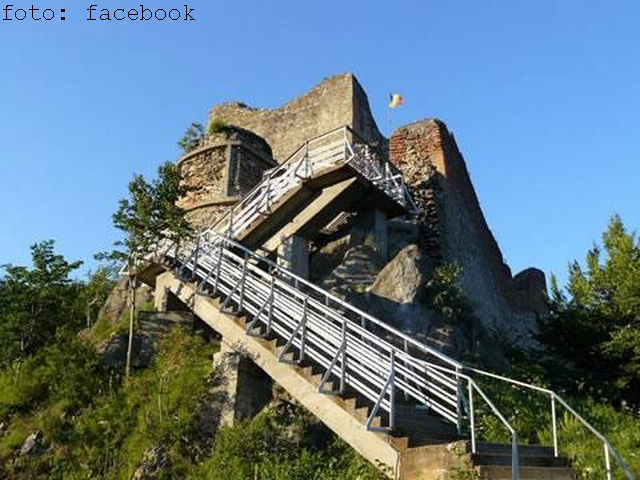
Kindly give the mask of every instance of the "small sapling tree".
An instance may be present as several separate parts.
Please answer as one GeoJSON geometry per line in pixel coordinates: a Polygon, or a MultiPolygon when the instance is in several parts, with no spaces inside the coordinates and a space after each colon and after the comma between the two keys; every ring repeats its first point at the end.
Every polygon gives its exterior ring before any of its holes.
{"type": "Polygon", "coordinates": [[[176,202],[188,192],[188,188],[181,183],[179,173],[175,165],[166,162],[158,168],[158,178],[149,183],[141,175],[135,175],[128,188],[130,196],[120,200],[118,210],[113,216],[114,225],[124,233],[124,239],[116,244],[116,250],[108,254],[99,254],[98,259],[118,259],[127,263],[130,310],[129,321],[129,337],[126,362],[126,377],[130,374],[134,328],[136,297],[139,269],[161,240],[167,239],[178,243],[193,235],[193,231],[186,219],[184,211],[176,202]]]}
{"type": "Polygon", "coordinates": [[[199,146],[202,141],[204,137],[204,128],[202,124],[195,122],[186,130],[184,135],[178,142],[178,144],[182,149],[185,154],[195,149],[199,146]]]}

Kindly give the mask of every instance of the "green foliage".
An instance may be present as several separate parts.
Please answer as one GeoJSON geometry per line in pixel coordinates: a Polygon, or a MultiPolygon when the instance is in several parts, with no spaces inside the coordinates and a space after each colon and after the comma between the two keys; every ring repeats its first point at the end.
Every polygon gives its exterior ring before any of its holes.
{"type": "Polygon", "coordinates": [[[143,256],[148,252],[163,238],[168,238],[178,241],[190,236],[193,232],[190,225],[185,218],[185,212],[176,202],[188,192],[188,188],[182,184],[177,167],[169,162],[165,162],[158,168],[158,177],[151,182],[147,182],[141,175],[135,175],[133,180],[129,184],[129,197],[120,200],[118,210],[113,216],[114,226],[122,231],[125,235],[125,239],[116,245],[124,246],[126,251],[116,251],[109,255],[102,254],[98,256],[102,259],[106,258],[123,260],[128,259],[132,256],[143,256]]]}
{"type": "Polygon", "coordinates": [[[178,144],[182,149],[184,153],[188,153],[198,147],[204,136],[204,128],[201,123],[194,122],[186,131],[184,135],[178,142],[178,144]]]}
{"type": "Polygon", "coordinates": [[[55,342],[44,347],[28,358],[18,367],[6,370],[0,374],[0,421],[16,413],[24,414],[30,412],[39,405],[63,402],[71,409],[88,404],[94,396],[104,393],[105,379],[107,385],[111,374],[90,347],[64,332],[59,332],[55,342]]]}
{"type": "MultiPolygon", "coordinates": [[[[546,395],[517,387],[511,387],[490,381],[483,384],[483,388],[518,433],[519,444],[545,445],[549,446],[553,445],[550,398],[546,395]]],[[[569,399],[570,405],[607,437],[614,447],[634,472],[640,472],[640,423],[637,413],[628,410],[620,411],[609,405],[599,404],[591,399],[569,399]]],[[[605,478],[603,444],[572,415],[557,403],[559,445],[561,454],[569,458],[582,479],[596,479],[605,478]]],[[[478,438],[484,441],[503,443],[509,443],[511,439],[508,431],[484,403],[479,403],[476,417],[478,438]]],[[[620,469],[615,467],[615,478],[624,478],[620,469]]]]}
{"type": "Polygon", "coordinates": [[[228,126],[226,121],[224,119],[220,118],[215,118],[210,121],[207,132],[210,135],[223,132],[228,126]]]}
{"type": "Polygon", "coordinates": [[[85,305],[86,326],[91,327],[98,316],[99,311],[106,301],[109,295],[115,286],[117,281],[117,270],[113,263],[107,265],[103,265],[97,268],[95,272],[90,272],[88,280],[81,291],[85,305]]]}
{"type": "Polygon", "coordinates": [[[436,267],[430,280],[427,285],[427,295],[429,303],[447,319],[453,321],[464,320],[469,316],[471,309],[468,301],[464,295],[460,283],[461,267],[456,263],[446,263],[436,267]]]}
{"type": "Polygon", "coordinates": [[[569,265],[569,281],[565,292],[559,288],[556,281],[552,280],[551,318],[543,324],[540,338],[560,362],[554,370],[555,381],[573,393],[583,393],[615,403],[640,407],[640,245],[634,233],[628,233],[619,217],[614,215],[602,237],[604,251],[596,245],[587,253],[585,269],[577,261],[569,265]]]}
{"type": "Polygon", "coordinates": [[[93,408],[87,411],[76,420],[72,435],[68,440],[68,454],[57,461],[56,470],[67,475],[75,471],[77,462],[82,463],[86,475],[114,478],[130,478],[145,450],[152,445],[161,445],[169,451],[170,465],[166,473],[170,479],[182,476],[191,463],[190,453],[184,439],[189,438],[192,432],[197,403],[206,386],[206,379],[211,367],[212,347],[183,329],[176,328],[161,342],[153,366],[148,370],[136,375],[119,390],[104,398],[93,408]]]}
{"type": "Polygon", "coordinates": [[[2,267],[5,273],[0,279],[0,369],[11,367],[15,363],[19,363],[50,343],[55,336],[56,330],[62,327],[77,331],[83,323],[84,305],[81,297],[82,285],[70,279],[70,274],[81,266],[82,262],[69,262],[54,251],[54,242],[50,240],[35,244],[31,248],[33,267],[6,265],[2,267]]]}
{"type": "Polygon", "coordinates": [[[82,331],[82,338],[94,346],[98,346],[115,335],[126,333],[128,331],[129,313],[130,312],[124,311],[120,319],[115,322],[111,318],[102,317],[98,318],[97,322],[89,329],[82,331]]]}
{"type": "Polygon", "coordinates": [[[281,408],[269,409],[257,416],[254,420],[221,429],[215,441],[212,454],[207,460],[193,471],[191,478],[205,480],[219,478],[230,480],[256,479],[261,480],[345,480],[349,479],[380,480],[388,478],[381,471],[367,462],[341,441],[332,437],[325,438],[320,444],[309,433],[311,427],[304,412],[289,405],[286,407],[294,411],[284,416],[281,408]]]}
{"type": "Polygon", "coordinates": [[[122,384],[112,372],[105,370],[90,349],[76,341],[71,345],[53,346],[39,358],[26,362],[19,383],[7,390],[3,387],[12,384],[10,376],[0,376],[0,405],[11,425],[10,434],[0,440],[0,477],[9,472],[2,469],[3,459],[35,429],[42,430],[48,448],[42,456],[29,462],[6,467],[11,469],[20,468],[24,472],[44,471],[47,478],[130,478],[147,448],[153,445],[162,445],[168,451],[169,465],[166,470],[167,478],[182,478],[192,466],[193,458],[189,438],[193,437],[197,404],[207,385],[205,380],[210,372],[213,347],[184,329],[176,328],[161,342],[152,367],[133,376],[130,381],[122,384]]]}

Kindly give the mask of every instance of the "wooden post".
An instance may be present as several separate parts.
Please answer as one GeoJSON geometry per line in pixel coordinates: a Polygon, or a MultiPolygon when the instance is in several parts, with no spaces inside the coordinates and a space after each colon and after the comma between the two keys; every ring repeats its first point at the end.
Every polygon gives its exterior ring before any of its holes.
{"type": "Polygon", "coordinates": [[[131,369],[132,355],[133,342],[134,328],[135,312],[136,290],[136,275],[131,273],[134,266],[130,261],[130,274],[129,278],[130,300],[129,330],[126,360],[125,375],[129,379],[131,369]]]}

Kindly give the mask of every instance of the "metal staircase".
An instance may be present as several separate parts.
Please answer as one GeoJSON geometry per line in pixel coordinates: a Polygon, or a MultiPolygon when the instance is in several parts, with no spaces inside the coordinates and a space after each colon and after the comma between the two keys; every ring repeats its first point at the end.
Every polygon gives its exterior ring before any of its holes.
{"type": "MultiPolygon", "coordinates": [[[[206,321],[213,322],[214,303],[218,326],[225,329],[240,325],[243,339],[260,341],[255,348],[280,367],[273,367],[270,376],[294,390],[282,365],[302,369],[301,374],[312,384],[316,395],[331,399],[352,416],[361,420],[369,443],[379,437],[386,440],[376,448],[393,447],[399,456],[387,455],[387,463],[399,478],[416,478],[432,447],[416,439],[429,439],[442,444],[468,437],[467,450],[481,478],[523,478],[568,479],[576,476],[559,453],[556,406],[562,406],[602,441],[608,480],[614,479],[612,457],[627,479],[635,480],[635,476],[606,439],[554,392],[469,367],[412,338],[292,273],[239,242],[253,227],[307,181],[346,168],[353,170],[407,211],[415,210],[400,173],[371,152],[365,144],[352,144],[355,136],[346,126],[306,143],[283,164],[265,175],[264,179],[218,223],[191,241],[178,245],[169,241],[161,242],[148,260],[173,273],[174,292],[188,304],[206,321]],[[476,381],[481,375],[548,395],[554,444],[552,449],[519,446],[517,432],[476,381]],[[511,446],[478,443],[475,424],[476,404],[483,401],[511,435],[511,446]]],[[[345,439],[365,454],[366,442],[344,434],[345,439]]],[[[305,393],[300,395],[314,408],[320,401],[305,393]]],[[[337,424],[332,427],[338,432],[342,426],[337,424]]]]}
{"type": "Polygon", "coordinates": [[[263,180],[208,231],[223,234],[230,238],[242,240],[249,230],[258,222],[271,214],[274,208],[294,191],[314,178],[329,177],[341,170],[348,169],[365,179],[404,210],[410,212],[418,211],[404,184],[403,174],[346,126],[339,128],[308,141],[292,154],[284,163],[265,173],[263,180]]]}

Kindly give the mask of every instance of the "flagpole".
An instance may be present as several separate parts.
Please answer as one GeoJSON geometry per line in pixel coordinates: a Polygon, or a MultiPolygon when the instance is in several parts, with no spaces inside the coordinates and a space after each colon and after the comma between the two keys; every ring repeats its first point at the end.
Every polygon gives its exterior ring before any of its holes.
{"type": "MultiPolygon", "coordinates": [[[[387,105],[388,117],[389,138],[390,138],[393,132],[392,113],[392,109],[390,105],[391,104],[387,105]]],[[[391,93],[390,92],[389,97],[390,103],[393,99],[393,97],[391,93]]]]}

